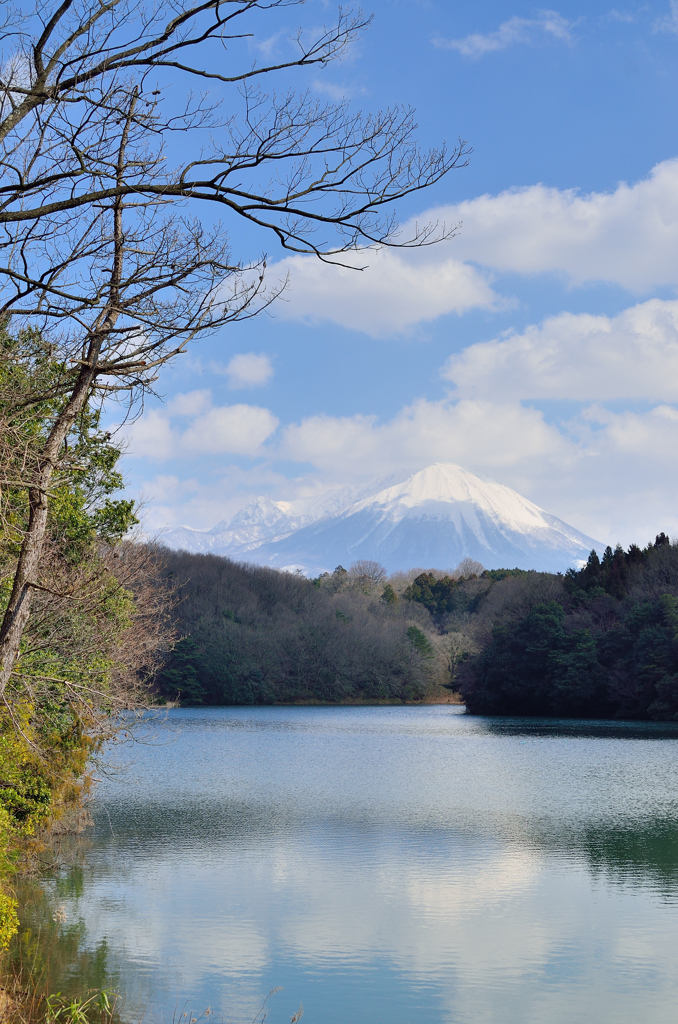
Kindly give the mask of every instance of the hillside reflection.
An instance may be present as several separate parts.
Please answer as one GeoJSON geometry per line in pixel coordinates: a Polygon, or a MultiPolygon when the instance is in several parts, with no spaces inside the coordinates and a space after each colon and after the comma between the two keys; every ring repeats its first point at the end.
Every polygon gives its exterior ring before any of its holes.
{"type": "Polygon", "coordinates": [[[479,724],[488,734],[505,737],[558,738],[564,739],[573,738],[633,739],[640,740],[678,740],[678,722],[619,721],[609,720],[528,718],[524,717],[483,717],[470,719],[479,724]]]}
{"type": "Polygon", "coordinates": [[[171,808],[163,804],[150,804],[130,810],[121,804],[107,806],[105,815],[97,815],[93,855],[98,871],[120,871],[122,864],[111,859],[119,850],[123,861],[133,853],[135,861],[178,857],[209,860],[232,853],[257,852],[289,842],[331,847],[335,856],[368,857],[373,849],[401,850],[403,857],[422,849],[468,860],[483,850],[520,849],[582,863],[595,875],[604,873],[609,880],[659,890],[668,897],[678,893],[678,819],[650,818],[641,822],[599,824],[582,821],[563,827],[552,821],[522,819],[514,815],[496,816],[492,822],[457,821],[455,828],[429,824],[422,829],[418,823],[373,821],[361,814],[320,818],[293,812],[290,807],[210,804],[200,803],[171,808]]]}

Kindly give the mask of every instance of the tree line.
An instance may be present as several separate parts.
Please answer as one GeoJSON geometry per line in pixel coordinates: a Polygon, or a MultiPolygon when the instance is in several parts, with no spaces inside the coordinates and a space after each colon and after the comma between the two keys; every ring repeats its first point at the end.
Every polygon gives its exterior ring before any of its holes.
{"type": "Polygon", "coordinates": [[[363,561],[313,579],[213,556],[164,551],[162,578],[176,590],[175,628],[182,638],[167,658],[158,682],[164,696],[186,703],[247,704],[265,703],[435,700],[455,691],[473,714],[678,720],[678,545],[661,532],[647,547],[607,548],[601,558],[592,550],[586,565],[560,575],[515,569],[488,570],[467,558],[455,571],[418,570],[390,575],[378,563],[363,561]]]}
{"type": "Polygon", "coordinates": [[[306,702],[337,703],[357,701],[422,701],[449,678],[436,648],[438,635],[425,608],[413,601],[399,600],[389,584],[384,586],[385,571],[377,563],[359,562],[347,570],[342,567],[315,580],[269,568],[234,562],[224,557],[163,550],[163,576],[176,595],[175,626],[182,638],[173,648],[157,681],[163,695],[186,704],[268,704],[306,702]]]}
{"type": "Polygon", "coordinates": [[[485,589],[472,598],[467,584],[469,613],[455,609],[446,619],[444,628],[459,628],[465,635],[465,649],[455,680],[471,714],[532,715],[678,721],[678,545],[662,533],[643,549],[634,544],[627,549],[607,547],[601,560],[594,550],[581,570],[570,569],[563,575],[515,572],[498,580],[487,574],[476,584],[485,589]]]}

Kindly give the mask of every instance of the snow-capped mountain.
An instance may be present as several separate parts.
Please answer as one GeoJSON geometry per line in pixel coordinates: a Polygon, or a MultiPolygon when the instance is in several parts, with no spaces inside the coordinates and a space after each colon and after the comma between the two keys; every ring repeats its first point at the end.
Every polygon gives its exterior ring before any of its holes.
{"type": "Polygon", "coordinates": [[[181,528],[169,531],[162,539],[169,546],[194,551],[207,551],[278,567],[300,566],[310,573],[333,569],[338,563],[347,566],[356,559],[367,558],[382,562],[389,571],[419,567],[453,568],[465,555],[477,559],[489,568],[513,566],[560,572],[587,556],[593,546],[601,550],[602,545],[554,517],[508,487],[470,473],[453,464],[435,464],[394,485],[377,485],[358,496],[355,491],[334,492],[326,498],[289,503],[260,498],[243,509],[230,521],[205,532],[181,528]]]}
{"type": "Polygon", "coordinates": [[[284,537],[307,522],[304,516],[294,514],[289,502],[275,502],[265,497],[259,497],[244,507],[229,521],[222,521],[210,530],[201,531],[185,526],[176,527],[165,531],[160,538],[168,547],[185,550],[196,553],[208,553],[227,554],[231,556],[242,555],[266,541],[284,537]]]}
{"type": "Polygon", "coordinates": [[[164,530],[158,539],[170,548],[186,550],[195,553],[214,553],[236,558],[258,561],[252,553],[263,543],[278,541],[305,526],[342,513],[355,502],[394,480],[384,479],[375,484],[346,487],[289,502],[259,497],[241,508],[231,520],[224,520],[209,530],[198,530],[184,525],[164,530]]]}

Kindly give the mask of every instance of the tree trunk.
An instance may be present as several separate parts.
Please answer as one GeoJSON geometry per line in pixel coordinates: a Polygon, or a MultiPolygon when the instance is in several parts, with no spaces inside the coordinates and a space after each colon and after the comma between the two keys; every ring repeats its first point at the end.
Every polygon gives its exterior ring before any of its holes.
{"type": "Polygon", "coordinates": [[[29,520],[14,576],[13,587],[0,629],[0,697],[3,695],[15,666],[23,633],[29,618],[32,599],[33,584],[37,579],[46,536],[49,505],[48,493],[62,447],[76,419],[86,404],[94,374],[92,367],[88,366],[82,369],[67,404],[54,423],[39,459],[39,463],[32,485],[29,489],[29,520]]]}

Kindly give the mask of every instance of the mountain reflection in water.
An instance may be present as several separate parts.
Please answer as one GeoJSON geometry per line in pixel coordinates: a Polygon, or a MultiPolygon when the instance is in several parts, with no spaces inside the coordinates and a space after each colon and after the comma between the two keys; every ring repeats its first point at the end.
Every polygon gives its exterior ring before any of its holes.
{"type": "Polygon", "coordinates": [[[675,1022],[678,1002],[678,914],[678,727],[671,725],[472,718],[451,707],[181,709],[142,727],[139,743],[113,752],[131,765],[99,786],[81,890],[62,898],[70,920],[80,922],[92,950],[106,945],[108,964],[126,993],[128,1016],[142,1012],[146,1021],[170,1020],[178,1007],[211,1008],[229,1020],[251,1020],[265,992],[283,985],[271,1002],[270,1024],[286,1021],[303,1001],[308,1023],[464,1024],[675,1022]]]}

